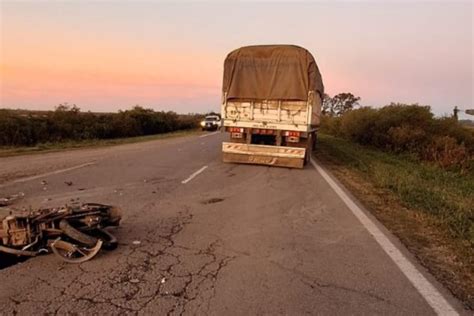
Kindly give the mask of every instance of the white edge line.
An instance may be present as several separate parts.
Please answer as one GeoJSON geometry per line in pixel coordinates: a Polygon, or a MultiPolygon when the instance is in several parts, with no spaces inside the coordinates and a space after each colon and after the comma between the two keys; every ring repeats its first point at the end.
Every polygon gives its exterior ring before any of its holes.
{"type": "Polygon", "coordinates": [[[10,185],[14,183],[21,183],[45,177],[52,175],[58,174],[70,171],[88,166],[93,165],[96,163],[94,162],[90,162],[86,163],[67,168],[53,171],[51,172],[46,173],[28,177],[17,179],[12,181],[8,183],[1,184],[0,187],[4,187],[10,185]]]}
{"type": "Polygon", "coordinates": [[[339,186],[329,175],[329,174],[311,158],[311,163],[318,172],[326,181],[367,230],[403,273],[438,315],[459,315],[458,313],[441,294],[422,274],[402,253],[375,224],[339,186]]]}
{"type": "Polygon", "coordinates": [[[186,179],[181,182],[183,184],[185,184],[192,180],[192,179],[201,173],[207,168],[208,168],[207,164],[206,166],[204,166],[192,174],[186,179]]]}
{"type": "Polygon", "coordinates": [[[199,138],[207,137],[210,136],[214,135],[218,133],[220,133],[220,131],[216,131],[208,134],[200,135],[199,138]]]}

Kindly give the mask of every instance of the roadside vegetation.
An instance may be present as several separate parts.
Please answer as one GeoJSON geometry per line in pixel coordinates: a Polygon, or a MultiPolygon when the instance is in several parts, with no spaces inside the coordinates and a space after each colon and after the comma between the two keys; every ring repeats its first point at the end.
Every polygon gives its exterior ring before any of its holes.
{"type": "Polygon", "coordinates": [[[405,244],[430,271],[470,308],[474,309],[474,176],[473,168],[474,130],[464,127],[454,118],[435,118],[427,106],[392,104],[379,109],[365,108],[349,110],[331,116],[326,114],[322,121],[316,155],[371,211],[388,228],[405,244]]]}
{"type": "Polygon", "coordinates": [[[0,147],[0,157],[5,157],[30,154],[54,152],[65,150],[69,150],[89,148],[111,146],[127,144],[150,141],[161,139],[165,139],[184,136],[201,133],[199,129],[187,129],[185,130],[180,130],[172,132],[152,135],[141,136],[121,138],[105,139],[96,139],[76,140],[57,142],[42,143],[32,146],[6,146],[0,147]]]}
{"type": "Polygon", "coordinates": [[[116,113],[101,113],[81,112],[77,106],[73,105],[61,104],[53,111],[28,111],[0,109],[0,147],[37,146],[48,146],[52,144],[64,144],[74,142],[87,142],[101,140],[108,140],[161,134],[198,128],[201,115],[179,115],[174,112],[158,112],[138,106],[130,110],[120,111],[116,113]]]}
{"type": "Polygon", "coordinates": [[[435,118],[427,106],[393,104],[377,109],[366,107],[345,112],[342,116],[323,116],[322,125],[322,132],[349,140],[362,145],[370,146],[386,152],[409,154],[420,160],[431,162],[446,170],[458,170],[462,172],[467,172],[472,168],[474,149],[474,134],[472,129],[465,128],[454,118],[449,117],[435,118]]]}

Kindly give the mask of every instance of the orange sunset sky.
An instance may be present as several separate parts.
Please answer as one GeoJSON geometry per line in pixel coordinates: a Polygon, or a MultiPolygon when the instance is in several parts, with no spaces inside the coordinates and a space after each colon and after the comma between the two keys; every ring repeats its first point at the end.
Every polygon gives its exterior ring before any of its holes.
{"type": "Polygon", "coordinates": [[[431,105],[436,114],[450,113],[454,105],[463,108],[473,108],[473,2],[442,2],[410,1],[282,3],[263,2],[255,3],[223,2],[93,1],[1,1],[1,53],[0,58],[1,108],[51,109],[64,102],[77,104],[82,110],[101,111],[117,111],[138,104],[158,110],[171,110],[181,113],[219,110],[223,60],[229,51],[244,45],[284,43],[300,45],[311,51],[317,60],[328,93],[351,92],[361,97],[363,105],[380,106],[393,102],[414,102],[431,105]]]}

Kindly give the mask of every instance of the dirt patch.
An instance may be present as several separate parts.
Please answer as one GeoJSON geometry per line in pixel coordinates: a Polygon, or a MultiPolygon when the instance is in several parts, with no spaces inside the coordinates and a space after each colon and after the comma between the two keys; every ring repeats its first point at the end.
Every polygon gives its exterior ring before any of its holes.
{"type": "Polygon", "coordinates": [[[222,198],[212,198],[205,200],[201,202],[201,203],[205,205],[210,204],[218,203],[224,201],[224,199],[222,198]]]}

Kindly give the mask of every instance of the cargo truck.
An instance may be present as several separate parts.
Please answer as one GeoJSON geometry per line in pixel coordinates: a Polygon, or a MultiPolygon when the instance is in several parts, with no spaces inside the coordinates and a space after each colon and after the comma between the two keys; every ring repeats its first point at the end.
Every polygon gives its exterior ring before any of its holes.
{"type": "Polygon", "coordinates": [[[316,134],[320,121],[321,107],[324,88],[320,72],[314,58],[309,51],[301,47],[290,45],[263,45],[242,47],[228,54],[224,63],[221,115],[224,131],[229,133],[229,141],[222,142],[223,162],[246,163],[297,168],[301,168],[309,161],[316,139],[316,134]]]}

